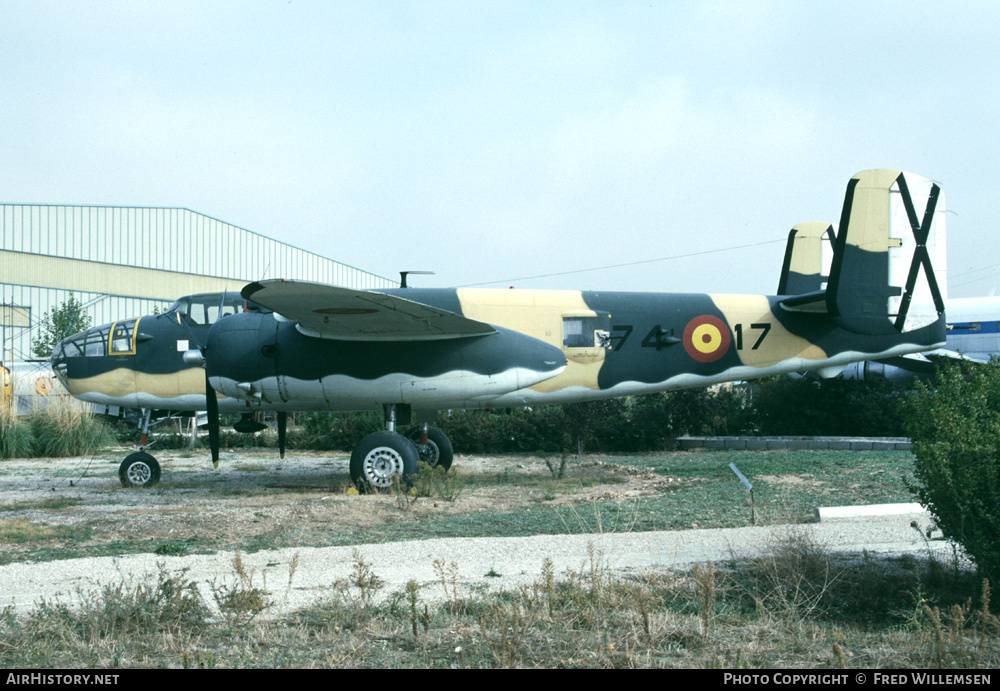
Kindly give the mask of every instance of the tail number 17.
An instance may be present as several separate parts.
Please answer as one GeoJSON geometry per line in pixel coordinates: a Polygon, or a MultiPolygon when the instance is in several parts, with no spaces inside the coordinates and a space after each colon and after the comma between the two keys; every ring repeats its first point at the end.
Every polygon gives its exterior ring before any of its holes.
{"type": "MultiPolygon", "coordinates": [[[[772,324],[768,323],[751,323],[746,336],[751,337],[750,331],[760,330],[761,332],[752,346],[751,350],[757,350],[761,345],[771,329],[772,324]]],[[[736,348],[741,351],[744,347],[744,324],[737,323],[733,326],[736,338],[736,348]]]]}

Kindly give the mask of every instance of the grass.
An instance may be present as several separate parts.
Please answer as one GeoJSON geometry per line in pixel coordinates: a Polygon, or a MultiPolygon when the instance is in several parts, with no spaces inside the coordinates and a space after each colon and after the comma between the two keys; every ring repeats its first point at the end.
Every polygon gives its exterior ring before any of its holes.
{"type": "MultiPolygon", "coordinates": [[[[470,594],[450,576],[454,564],[435,564],[439,578],[423,586],[411,580],[401,592],[387,592],[381,578],[357,551],[351,575],[332,584],[315,604],[278,619],[261,618],[273,602],[236,556],[232,576],[212,584],[210,597],[184,576],[161,573],[142,582],[105,586],[79,593],[80,607],[45,601],[30,614],[18,617],[9,609],[0,612],[0,667],[90,667],[445,668],[566,667],[585,668],[933,668],[992,669],[1000,665],[1000,625],[987,583],[938,563],[916,558],[878,560],[830,554],[792,532],[763,555],[737,556],[731,562],[628,578],[611,575],[594,549],[579,570],[556,574],[549,560],[541,563],[535,581],[521,588],[485,595],[470,594]]],[[[286,587],[294,587],[294,567],[286,587]]]]}
{"type": "Polygon", "coordinates": [[[0,459],[36,457],[62,457],[86,455],[100,451],[112,442],[113,436],[107,426],[90,413],[88,405],[66,396],[59,396],[31,414],[19,417],[14,410],[0,405],[0,459]]]}
{"type": "Polygon", "coordinates": [[[89,539],[92,535],[92,529],[88,527],[51,525],[43,522],[36,522],[25,519],[15,519],[13,520],[0,520],[0,545],[7,543],[23,543],[44,542],[54,540],[62,540],[81,541],[89,539]]]}
{"type": "MultiPolygon", "coordinates": [[[[481,596],[457,580],[457,564],[435,563],[436,579],[393,593],[357,551],[353,571],[311,606],[282,618],[266,618],[274,600],[262,575],[248,571],[237,557],[233,574],[198,588],[182,575],[160,574],[143,582],[108,585],[76,595],[81,607],[46,601],[27,616],[0,610],[0,667],[470,667],[993,668],[1000,664],[1000,625],[988,586],[960,566],[922,558],[877,559],[867,554],[830,554],[795,531],[794,524],[809,522],[818,505],[912,501],[906,487],[912,459],[907,452],[695,452],[572,458],[563,481],[552,477],[535,457],[518,457],[500,472],[471,472],[460,465],[454,480],[430,476],[405,509],[394,496],[349,497],[329,488],[287,490],[296,512],[319,511],[322,522],[278,521],[237,534],[99,539],[94,526],[64,526],[24,519],[0,520],[0,561],[153,551],[165,557],[219,549],[251,551],[281,547],[363,543],[448,536],[490,536],[743,526],[751,520],[748,494],[727,465],[733,461],[754,484],[758,522],[793,525],[765,554],[736,555],[728,562],[631,578],[610,574],[594,549],[579,570],[555,573],[550,561],[541,563],[535,583],[515,590],[481,596]],[[653,473],[662,480],[651,494],[631,499],[592,499],[617,490],[629,473],[653,473]],[[348,509],[373,520],[332,524],[337,511],[348,509]],[[502,499],[510,509],[488,509],[502,499]],[[591,500],[565,501],[586,494],[591,500]]],[[[262,520],[251,502],[274,495],[272,490],[234,491],[214,481],[204,492],[220,504],[232,503],[262,520]]],[[[6,510],[70,509],[74,501],[58,497],[7,505],[6,510]]],[[[176,489],[193,487],[180,475],[152,492],[173,506],[176,489]]],[[[331,473],[331,486],[347,484],[331,473]]],[[[504,572],[502,563],[485,575],[504,572]]]]}
{"type": "Polygon", "coordinates": [[[36,502],[22,501],[4,505],[0,505],[0,512],[11,512],[27,510],[56,510],[75,506],[80,504],[82,500],[77,498],[61,497],[57,497],[36,502]]]}
{"type": "MultiPolygon", "coordinates": [[[[748,493],[727,465],[733,461],[753,484],[757,524],[805,523],[813,521],[815,506],[913,501],[906,484],[911,477],[912,455],[902,451],[867,452],[815,451],[704,451],[570,458],[565,479],[556,479],[545,469],[543,459],[530,456],[514,457],[500,470],[474,472],[457,460],[455,471],[444,478],[428,475],[409,506],[402,508],[393,496],[359,497],[342,494],[350,478],[333,472],[322,477],[326,487],[315,488],[315,476],[278,481],[289,486],[280,490],[227,484],[225,477],[168,472],[152,495],[174,505],[175,492],[195,489],[213,499],[222,509],[253,506],[279,496],[295,496],[304,511],[326,511],[330,521],[266,523],[252,524],[245,531],[227,536],[203,533],[186,539],[191,550],[240,550],[247,552],[297,546],[333,546],[440,537],[518,536],[541,534],[639,531],[748,526],[753,522],[748,493]],[[653,493],[634,498],[602,498],[606,493],[614,494],[631,473],[654,473],[661,481],[653,493]],[[564,499],[586,493],[589,499],[568,502],[564,499]],[[364,514],[382,516],[380,520],[360,520],[364,514]]],[[[19,542],[16,550],[0,548],[0,564],[17,559],[51,559],[142,552],[177,539],[157,532],[154,525],[148,535],[133,540],[114,534],[87,541],[73,540],[54,548],[50,542],[19,542]]],[[[114,502],[127,498],[127,491],[116,487],[114,502]]],[[[54,468],[52,473],[79,473],[68,466],[54,468]]],[[[109,467],[118,462],[109,456],[109,467]]]]}

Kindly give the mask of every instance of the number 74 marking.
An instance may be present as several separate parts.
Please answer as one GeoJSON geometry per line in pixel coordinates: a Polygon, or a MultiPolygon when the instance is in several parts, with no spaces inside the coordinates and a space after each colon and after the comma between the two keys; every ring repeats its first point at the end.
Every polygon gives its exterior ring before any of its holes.
{"type": "MultiPolygon", "coordinates": [[[[761,330],[760,334],[751,348],[751,350],[756,350],[759,348],[771,329],[772,324],[768,323],[752,323],[749,330],[761,330]]],[[[733,326],[736,337],[736,348],[741,351],[744,347],[744,326],[738,323],[733,326]]]]}

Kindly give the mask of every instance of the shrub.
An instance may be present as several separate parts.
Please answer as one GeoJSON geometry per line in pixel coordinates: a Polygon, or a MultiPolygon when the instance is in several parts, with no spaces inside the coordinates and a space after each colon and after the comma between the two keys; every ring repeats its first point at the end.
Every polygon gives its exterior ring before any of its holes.
{"type": "Polygon", "coordinates": [[[988,365],[949,365],[939,368],[932,387],[919,383],[903,405],[907,429],[913,441],[915,492],[920,500],[932,513],[945,536],[960,543],[985,576],[995,583],[1000,576],[1000,364],[995,361],[988,365]]]}
{"type": "Polygon", "coordinates": [[[795,378],[781,376],[755,382],[753,386],[753,405],[756,410],[760,433],[769,435],[903,436],[904,428],[897,403],[901,398],[901,388],[888,381],[863,381],[839,379],[815,380],[807,377],[795,378]]]}
{"type": "Polygon", "coordinates": [[[384,428],[382,413],[375,412],[359,412],[345,413],[323,412],[310,412],[298,417],[298,421],[302,428],[301,436],[296,434],[295,444],[304,448],[316,450],[350,450],[366,435],[384,428]]]}
{"type": "Polygon", "coordinates": [[[752,433],[754,429],[754,412],[748,402],[744,391],[730,387],[715,390],[703,389],[686,389],[659,394],[640,396],[629,399],[629,417],[635,450],[657,450],[672,446],[677,438],[684,435],[735,435],[752,433]]]}

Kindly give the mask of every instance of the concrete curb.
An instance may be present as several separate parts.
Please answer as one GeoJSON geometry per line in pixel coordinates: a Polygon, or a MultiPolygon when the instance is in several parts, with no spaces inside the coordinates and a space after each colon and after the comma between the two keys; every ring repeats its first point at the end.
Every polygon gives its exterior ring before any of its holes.
{"type": "Polygon", "coordinates": [[[731,437],[727,436],[705,437],[684,436],[677,439],[677,450],[687,450],[701,448],[727,450],[882,450],[911,450],[911,439],[896,437],[831,437],[821,436],[807,437],[785,436],[751,437],[731,437]]]}
{"type": "Polygon", "coordinates": [[[908,515],[912,514],[917,515],[927,514],[926,509],[918,503],[899,503],[897,504],[888,504],[830,507],[816,507],[815,512],[817,521],[875,516],[908,515]]]}

